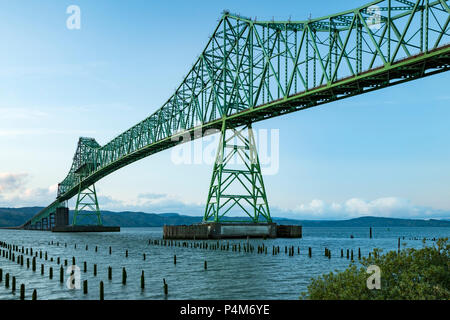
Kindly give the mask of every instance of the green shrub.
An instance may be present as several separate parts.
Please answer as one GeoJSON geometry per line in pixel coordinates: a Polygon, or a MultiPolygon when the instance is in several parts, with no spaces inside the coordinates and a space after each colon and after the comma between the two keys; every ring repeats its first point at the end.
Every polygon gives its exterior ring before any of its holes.
{"type": "Polygon", "coordinates": [[[450,300],[450,244],[447,238],[438,240],[434,246],[428,246],[421,249],[404,249],[399,252],[393,251],[381,255],[381,250],[375,249],[370,258],[362,258],[360,268],[353,263],[343,272],[335,271],[312,280],[306,292],[301,293],[300,299],[324,300],[328,299],[335,300],[396,300],[400,299],[415,300],[450,300]],[[367,289],[367,280],[370,275],[366,271],[369,265],[377,265],[381,270],[381,289],[367,289]]]}

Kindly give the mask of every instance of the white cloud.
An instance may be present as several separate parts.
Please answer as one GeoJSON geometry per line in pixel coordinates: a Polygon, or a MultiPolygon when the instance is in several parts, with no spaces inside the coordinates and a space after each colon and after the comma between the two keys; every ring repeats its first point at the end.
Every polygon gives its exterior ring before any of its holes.
{"type": "Polygon", "coordinates": [[[340,203],[333,203],[329,204],[322,200],[313,199],[310,203],[300,204],[292,210],[284,210],[284,215],[294,218],[307,219],[342,219],[353,218],[363,216],[391,217],[406,218],[416,218],[447,217],[450,215],[443,210],[420,206],[415,205],[409,200],[396,197],[384,197],[369,201],[359,198],[352,198],[340,203]]]}
{"type": "Polygon", "coordinates": [[[15,173],[5,172],[0,174],[0,206],[13,207],[36,206],[50,204],[56,197],[57,184],[50,186],[47,188],[31,188],[27,187],[27,183],[30,177],[28,173],[15,173]]]}
{"type": "Polygon", "coordinates": [[[28,177],[28,173],[0,173],[0,193],[5,193],[10,192],[22,187],[25,183],[26,178],[28,177]]]}
{"type": "MultiPolygon", "coordinates": [[[[300,219],[347,219],[365,216],[408,218],[450,218],[450,213],[443,210],[414,205],[410,200],[395,197],[385,197],[372,200],[367,200],[359,198],[352,198],[340,203],[334,202],[330,203],[319,199],[314,199],[308,203],[299,204],[293,209],[283,209],[274,205],[270,207],[272,217],[300,219]]],[[[137,211],[151,213],[160,213],[175,212],[183,215],[200,216],[204,215],[205,203],[200,203],[182,201],[177,195],[154,193],[147,193],[139,194],[136,198],[127,200],[118,199],[99,193],[99,204],[101,209],[115,211],[137,211]]],[[[57,188],[57,184],[44,188],[29,188],[25,185],[29,177],[28,173],[0,173],[0,206],[12,207],[35,206],[45,206],[55,200],[57,188]]],[[[75,199],[71,199],[71,206],[74,206],[75,199]]]]}

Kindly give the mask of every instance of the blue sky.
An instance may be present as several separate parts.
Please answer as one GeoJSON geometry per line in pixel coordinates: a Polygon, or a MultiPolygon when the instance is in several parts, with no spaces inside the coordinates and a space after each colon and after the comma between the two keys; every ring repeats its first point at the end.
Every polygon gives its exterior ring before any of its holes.
{"type": "MultiPolygon", "coordinates": [[[[101,145],[157,110],[174,91],[205,45],[224,9],[260,19],[303,19],[322,16],[363,5],[365,0],[337,1],[326,0],[310,1],[156,1],[70,0],[14,1],[0,0],[0,38],[3,43],[0,53],[0,206],[16,207],[48,204],[56,197],[56,185],[68,173],[79,136],[95,137],[101,145]],[[67,30],[67,6],[74,4],[81,8],[81,30],[67,30]]],[[[279,169],[277,174],[264,176],[272,215],[310,219],[346,218],[364,215],[430,218],[450,218],[450,131],[448,125],[450,114],[449,73],[435,76],[255,124],[254,129],[280,130],[279,169]]],[[[212,168],[211,164],[175,165],[168,150],[137,162],[105,178],[96,184],[102,209],[115,210],[139,210],[147,212],[177,212],[190,215],[202,215],[212,168]]]]}

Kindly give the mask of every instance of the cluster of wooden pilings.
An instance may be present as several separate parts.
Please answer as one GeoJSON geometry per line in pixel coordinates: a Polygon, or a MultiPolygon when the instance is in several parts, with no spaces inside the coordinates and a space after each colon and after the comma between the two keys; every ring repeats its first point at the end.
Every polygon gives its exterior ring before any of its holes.
{"type": "MultiPolygon", "coordinates": [[[[53,266],[46,267],[46,262],[55,262],[59,267],[59,282],[64,284],[65,267],[69,267],[69,260],[71,260],[71,265],[76,266],[76,259],[74,256],[70,259],[62,259],[59,257],[53,257],[49,255],[47,251],[37,250],[30,247],[26,247],[0,241],[0,257],[17,263],[20,267],[25,267],[45,278],[47,269],[47,275],[49,280],[53,280],[54,272],[53,266]],[[40,262],[40,267],[38,267],[40,262]]],[[[0,283],[4,281],[5,287],[10,288],[12,294],[16,294],[16,288],[17,278],[9,273],[4,274],[3,269],[0,268],[0,283]]],[[[102,280],[99,283],[99,299],[104,301],[104,284],[102,280]]],[[[140,289],[145,290],[145,275],[143,269],[140,276],[140,289]]],[[[20,284],[20,299],[25,301],[25,283],[20,284]]],[[[127,275],[126,268],[122,268],[122,284],[127,286],[127,275]]],[[[84,294],[88,294],[88,280],[82,281],[82,289],[84,294]]],[[[108,266],[107,271],[108,280],[112,281],[113,273],[112,266],[108,266]]],[[[163,279],[163,293],[168,296],[168,285],[165,279],[163,279]]],[[[98,265],[93,263],[92,268],[93,275],[97,277],[98,271],[98,265]]],[[[82,265],[82,272],[87,273],[87,263],[85,260],[82,265]]],[[[32,295],[32,300],[37,300],[37,292],[34,288],[32,295]]],[[[60,242],[54,243],[53,241],[48,244],[60,246],[60,242]]],[[[112,254],[112,247],[109,247],[109,254],[112,254]]],[[[128,250],[126,250],[125,257],[128,258],[128,250]]],[[[95,252],[98,252],[98,248],[96,245],[95,252]]],[[[64,247],[67,247],[67,243],[64,243],[64,247]]],[[[78,246],[74,244],[74,250],[78,246]]],[[[88,245],[86,245],[86,252],[88,249],[88,245]]],[[[145,252],[143,255],[145,261],[145,252]]],[[[73,270],[71,275],[75,274],[73,270]]],[[[205,270],[206,268],[206,260],[205,262],[205,270]]]]}
{"type": "MultiPolygon", "coordinates": [[[[280,246],[276,245],[271,246],[266,246],[264,243],[260,245],[254,246],[249,243],[234,243],[230,244],[230,242],[222,243],[219,241],[188,241],[182,241],[159,239],[149,239],[147,244],[156,246],[171,247],[187,248],[208,250],[217,251],[228,251],[238,253],[253,253],[266,255],[270,253],[274,256],[280,255],[281,250],[280,246]]],[[[290,257],[302,255],[304,251],[309,258],[312,258],[313,252],[311,246],[301,250],[300,246],[284,246],[284,250],[285,255],[290,257]]],[[[346,257],[354,262],[354,254],[353,249],[346,249],[347,254],[346,257]]],[[[325,248],[325,257],[331,259],[332,254],[330,248],[325,248]]],[[[340,249],[340,257],[344,259],[344,249],[340,249]]],[[[358,248],[358,259],[360,260],[362,257],[360,248],[358,248]]],[[[176,255],[174,259],[176,265],[176,255]]]]}

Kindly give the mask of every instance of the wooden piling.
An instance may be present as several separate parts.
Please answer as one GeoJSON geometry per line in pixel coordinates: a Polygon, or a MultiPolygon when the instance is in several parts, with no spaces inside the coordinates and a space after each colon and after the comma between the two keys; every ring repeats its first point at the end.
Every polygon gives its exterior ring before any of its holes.
{"type": "Polygon", "coordinates": [[[312,256],[312,249],[310,246],[308,249],[308,254],[311,259],[312,256]]]}
{"type": "Polygon", "coordinates": [[[12,284],[11,288],[12,286],[11,290],[12,289],[11,291],[14,293],[16,290],[16,278],[14,275],[12,278],[12,284]]]}
{"type": "Polygon", "coordinates": [[[63,266],[60,266],[60,283],[63,283],[64,281],[64,270],[63,266]]]}
{"type": "Polygon", "coordinates": [[[104,286],[103,281],[100,281],[100,287],[99,285],[100,295],[99,300],[104,300],[104,286]]]}
{"type": "Polygon", "coordinates": [[[93,272],[94,276],[97,276],[97,264],[94,264],[93,267],[93,272]]]}
{"type": "Polygon", "coordinates": [[[207,262],[205,259],[204,264],[204,270],[207,270],[207,262]]]}
{"type": "Polygon", "coordinates": [[[10,277],[9,273],[6,273],[5,278],[5,288],[9,288],[10,285],[9,280],[10,277]]]}
{"type": "Polygon", "coordinates": [[[20,300],[25,300],[25,285],[23,284],[21,284],[20,289],[20,300]]]}
{"type": "Polygon", "coordinates": [[[32,300],[37,300],[37,293],[36,289],[34,289],[32,295],[32,300]]]}
{"type": "Polygon", "coordinates": [[[127,275],[125,267],[123,267],[122,274],[122,284],[125,285],[126,285],[127,275]]]}
{"type": "Polygon", "coordinates": [[[112,280],[112,269],[110,265],[108,268],[108,280],[112,280]]]}
{"type": "Polygon", "coordinates": [[[163,281],[164,291],[164,295],[166,295],[167,297],[168,293],[168,285],[165,280],[164,278],[163,281]]]}
{"type": "Polygon", "coordinates": [[[145,283],[144,270],[142,270],[141,277],[141,289],[144,289],[145,287],[145,283]]]}
{"type": "Polygon", "coordinates": [[[174,255],[174,264],[175,266],[177,262],[176,259],[176,255],[174,255]]]}
{"type": "Polygon", "coordinates": [[[88,280],[84,280],[83,283],[83,293],[86,294],[88,293],[88,280]]]}
{"type": "Polygon", "coordinates": [[[49,269],[49,279],[53,279],[53,269],[51,266],[49,269]]]}

